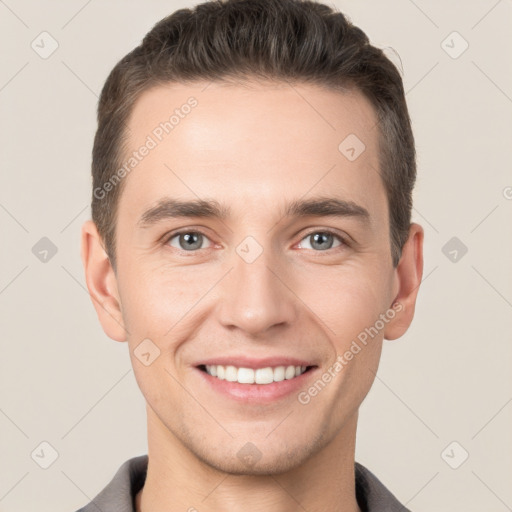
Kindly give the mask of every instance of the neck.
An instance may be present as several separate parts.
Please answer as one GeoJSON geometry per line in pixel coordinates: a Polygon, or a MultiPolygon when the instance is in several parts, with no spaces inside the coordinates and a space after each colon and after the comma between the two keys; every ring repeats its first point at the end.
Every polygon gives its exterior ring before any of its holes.
{"type": "Polygon", "coordinates": [[[268,475],[245,475],[224,473],[200,460],[167,430],[148,406],[148,468],[144,488],[136,495],[136,512],[148,512],[155,510],[166,512],[182,511],[195,512],[232,512],[236,511],[255,512],[263,509],[267,512],[295,512],[301,510],[312,512],[360,512],[355,495],[355,470],[354,466],[357,413],[349,419],[333,441],[298,467],[284,473],[268,475]]]}

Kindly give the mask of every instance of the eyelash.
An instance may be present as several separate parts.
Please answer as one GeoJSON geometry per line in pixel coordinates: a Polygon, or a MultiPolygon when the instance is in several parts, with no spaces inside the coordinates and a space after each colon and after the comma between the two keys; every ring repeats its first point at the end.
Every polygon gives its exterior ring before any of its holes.
{"type": "MultiPolygon", "coordinates": [[[[325,250],[321,250],[307,249],[317,253],[330,253],[336,249],[340,250],[350,246],[346,238],[334,231],[327,229],[314,229],[303,236],[299,242],[314,234],[318,233],[331,235],[340,241],[340,245],[336,247],[332,247],[325,250]]],[[[167,246],[172,239],[183,234],[200,234],[212,242],[207,235],[202,231],[189,229],[190,230],[183,230],[171,233],[164,236],[162,241],[162,245],[167,246]]],[[[189,251],[172,247],[177,251],[191,255],[205,249],[189,251]]]]}

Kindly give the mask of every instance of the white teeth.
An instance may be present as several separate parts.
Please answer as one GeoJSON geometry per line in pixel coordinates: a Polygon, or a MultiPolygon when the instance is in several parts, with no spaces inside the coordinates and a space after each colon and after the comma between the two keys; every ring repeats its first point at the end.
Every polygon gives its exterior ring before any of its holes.
{"type": "Polygon", "coordinates": [[[236,367],[232,366],[226,366],[225,371],[225,380],[232,382],[238,381],[237,380],[237,374],[238,372],[236,367]]]}
{"type": "Polygon", "coordinates": [[[278,382],[291,379],[300,375],[305,372],[307,366],[283,366],[259,368],[255,370],[250,368],[240,368],[230,365],[225,366],[221,365],[206,365],[206,370],[208,374],[221,380],[226,380],[232,382],[237,382],[243,384],[269,384],[273,382],[278,382]]]}
{"type": "Polygon", "coordinates": [[[253,369],[245,368],[239,368],[238,370],[237,381],[240,383],[251,384],[255,382],[255,372],[253,369]]]}
{"type": "Polygon", "coordinates": [[[255,372],[255,382],[258,384],[268,384],[273,382],[274,381],[273,376],[273,370],[270,366],[265,368],[257,369],[255,372]]]}
{"type": "Polygon", "coordinates": [[[273,375],[273,379],[275,382],[279,382],[285,380],[285,368],[284,366],[280,366],[275,368],[274,367],[273,375]]]}
{"type": "Polygon", "coordinates": [[[285,375],[285,379],[289,380],[295,377],[295,367],[293,366],[290,366],[286,367],[285,375]]]}

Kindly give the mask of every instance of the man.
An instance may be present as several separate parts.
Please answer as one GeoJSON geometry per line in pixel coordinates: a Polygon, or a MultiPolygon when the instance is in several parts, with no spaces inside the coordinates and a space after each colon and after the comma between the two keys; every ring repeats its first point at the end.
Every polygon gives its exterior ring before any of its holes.
{"type": "Polygon", "coordinates": [[[365,34],[342,15],[321,4],[296,0],[227,0],[180,10],[157,24],[138,47],[120,61],[109,76],[101,94],[93,156],[92,219],[82,229],[82,255],[88,288],[105,333],[116,341],[127,341],[136,379],[147,403],[148,455],[128,460],[110,483],[83,511],[196,511],[339,512],[407,510],[377,478],[354,460],[358,409],[375,379],[383,342],[403,336],[412,320],[423,268],[421,226],[410,222],[411,196],[416,174],[414,142],[400,74],[382,51],[370,45],[365,34]]]}

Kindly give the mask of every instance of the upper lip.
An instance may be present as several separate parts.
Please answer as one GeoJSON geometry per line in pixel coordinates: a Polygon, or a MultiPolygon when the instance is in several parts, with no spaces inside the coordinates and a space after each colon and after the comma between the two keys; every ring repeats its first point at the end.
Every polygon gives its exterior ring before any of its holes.
{"type": "Polygon", "coordinates": [[[207,365],[214,365],[231,366],[255,369],[268,367],[287,366],[315,366],[312,362],[307,360],[284,356],[277,356],[261,358],[252,358],[245,356],[223,356],[203,360],[194,365],[196,366],[207,365]]]}

